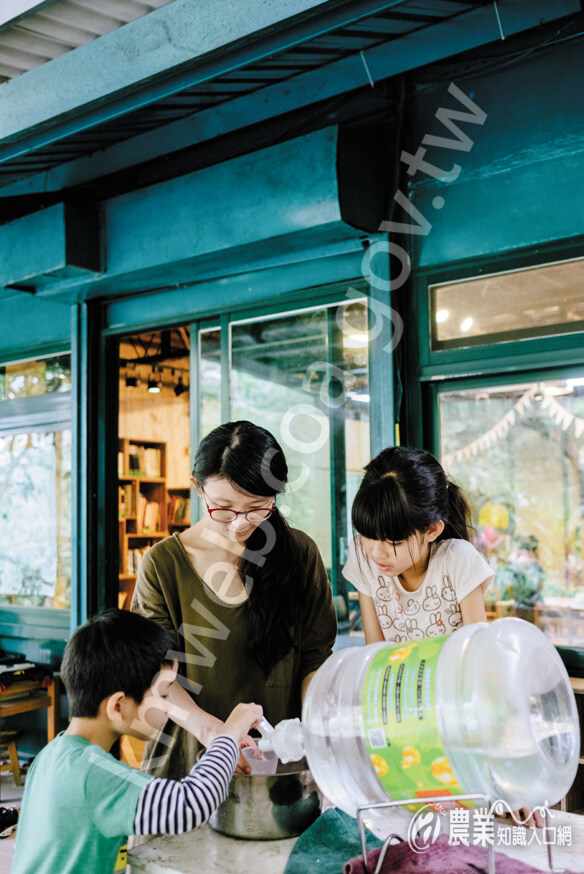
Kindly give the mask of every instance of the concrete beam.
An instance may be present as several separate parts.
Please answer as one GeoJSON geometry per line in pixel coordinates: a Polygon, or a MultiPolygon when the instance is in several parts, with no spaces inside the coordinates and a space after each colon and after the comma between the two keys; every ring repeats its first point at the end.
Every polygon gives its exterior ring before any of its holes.
{"type": "MultiPolygon", "coordinates": [[[[116,144],[85,158],[75,160],[0,188],[0,198],[60,191],[209,140],[238,129],[346,92],[368,83],[360,54],[354,54],[344,59],[228,102],[116,144]]],[[[393,76],[501,38],[493,7],[488,5],[456,18],[381,45],[367,52],[367,63],[375,81],[393,76]]],[[[579,10],[578,0],[546,0],[535,7],[531,0],[500,0],[499,9],[505,35],[509,36],[579,10]]],[[[0,146],[0,162],[5,151],[0,146]]]]}
{"type": "Polygon", "coordinates": [[[96,274],[100,267],[99,238],[97,215],[85,213],[78,209],[60,203],[31,214],[0,227],[0,283],[6,288],[34,292],[44,285],[64,278],[96,274]]]}
{"type": "Polygon", "coordinates": [[[107,252],[106,269],[102,275],[76,270],[58,270],[65,235],[56,219],[61,215],[62,203],[0,227],[0,283],[13,285],[21,275],[25,264],[30,278],[27,288],[39,297],[76,301],[177,284],[295,262],[302,259],[360,252],[363,233],[344,224],[340,215],[336,169],[337,129],[329,128],[106,201],[101,205],[102,251],[107,252]],[[31,239],[41,254],[30,270],[31,239]],[[52,249],[58,249],[51,262],[52,249]]]}
{"type": "MultiPolygon", "coordinates": [[[[224,3],[219,0],[176,0],[170,4],[20,76],[0,86],[0,141],[10,142],[56,119],[75,114],[111,100],[118,95],[194,62],[200,63],[209,57],[286,25],[299,16],[314,13],[332,4],[313,0],[240,0],[236,3],[224,3]]],[[[347,0],[334,0],[335,6],[347,0]]]]}

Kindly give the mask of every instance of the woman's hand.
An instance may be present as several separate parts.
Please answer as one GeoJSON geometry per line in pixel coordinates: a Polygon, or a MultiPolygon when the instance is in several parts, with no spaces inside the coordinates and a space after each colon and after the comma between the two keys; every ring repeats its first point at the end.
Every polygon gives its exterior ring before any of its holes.
{"type": "Polygon", "coordinates": [[[513,811],[513,817],[516,823],[525,825],[528,828],[542,828],[546,825],[543,816],[538,808],[532,810],[528,808],[522,808],[516,811],[513,811]]]}

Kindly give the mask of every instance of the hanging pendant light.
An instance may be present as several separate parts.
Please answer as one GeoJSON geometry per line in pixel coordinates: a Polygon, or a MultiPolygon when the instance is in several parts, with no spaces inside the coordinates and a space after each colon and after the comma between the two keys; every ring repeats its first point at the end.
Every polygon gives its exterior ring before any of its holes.
{"type": "Polygon", "coordinates": [[[157,366],[154,366],[151,378],[148,381],[147,388],[150,393],[160,393],[161,389],[161,382],[157,366]]]}
{"type": "Polygon", "coordinates": [[[176,397],[178,397],[185,393],[189,391],[188,387],[184,384],[182,376],[179,376],[178,381],[174,388],[174,392],[176,397]]]}

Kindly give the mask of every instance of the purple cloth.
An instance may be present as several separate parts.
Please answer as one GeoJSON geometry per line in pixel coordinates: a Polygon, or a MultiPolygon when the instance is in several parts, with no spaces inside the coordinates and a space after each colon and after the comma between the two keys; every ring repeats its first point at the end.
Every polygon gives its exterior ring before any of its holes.
{"type": "MultiPolygon", "coordinates": [[[[442,835],[432,845],[427,853],[416,853],[406,841],[389,847],[384,858],[380,874],[446,874],[488,874],[488,850],[480,847],[459,845],[455,846],[448,845],[448,836],[442,835]]],[[[547,860],[544,847],[542,850],[542,868],[538,869],[500,853],[495,852],[496,874],[538,874],[547,869],[547,860]]],[[[343,874],[365,874],[362,855],[345,862],[343,874]]],[[[369,872],[374,872],[381,849],[376,849],[367,854],[367,863],[369,872]]]]}

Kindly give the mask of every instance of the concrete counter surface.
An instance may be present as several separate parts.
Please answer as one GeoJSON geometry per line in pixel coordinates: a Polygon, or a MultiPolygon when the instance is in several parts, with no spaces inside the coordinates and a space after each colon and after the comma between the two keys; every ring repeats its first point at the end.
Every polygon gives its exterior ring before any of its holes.
{"type": "Polygon", "coordinates": [[[238,839],[225,836],[204,825],[188,833],[178,836],[162,836],[153,838],[128,852],[128,862],[130,874],[243,874],[248,871],[257,874],[283,874],[296,838],[263,841],[238,839]]]}
{"type": "MultiPolygon", "coordinates": [[[[166,836],[151,838],[128,853],[128,871],[132,874],[243,874],[248,871],[257,874],[282,874],[297,838],[263,841],[249,841],[223,836],[206,825],[180,836],[166,836]]],[[[569,827],[569,845],[553,845],[553,862],[556,869],[572,872],[584,872],[584,816],[552,811],[553,816],[549,826],[555,830],[554,838],[560,827],[569,827]]],[[[547,853],[542,830],[538,830],[537,840],[533,839],[531,831],[526,831],[527,846],[512,845],[513,827],[497,822],[493,833],[495,850],[543,871],[549,871],[547,864],[547,853]]],[[[404,818],[392,814],[390,831],[405,835],[404,818]]],[[[307,859],[307,872],[319,870],[312,859],[307,859]]],[[[445,817],[442,833],[449,834],[448,821],[445,817]]]]}

